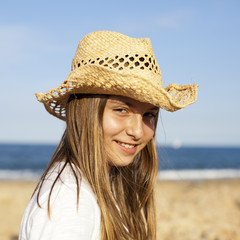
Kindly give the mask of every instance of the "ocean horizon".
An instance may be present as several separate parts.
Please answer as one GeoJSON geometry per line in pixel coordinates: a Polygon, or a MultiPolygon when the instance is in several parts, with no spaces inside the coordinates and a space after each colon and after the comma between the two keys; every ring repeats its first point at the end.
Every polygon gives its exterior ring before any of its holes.
{"type": "MultiPolygon", "coordinates": [[[[157,149],[159,161],[159,169],[158,180],[193,180],[216,179],[240,178],[240,147],[219,147],[185,146],[178,148],[174,148],[170,146],[158,146],[157,149]]],[[[51,158],[57,145],[53,144],[16,144],[0,143],[0,181],[14,181],[18,180],[29,181],[35,181],[39,179],[51,158]]]]}

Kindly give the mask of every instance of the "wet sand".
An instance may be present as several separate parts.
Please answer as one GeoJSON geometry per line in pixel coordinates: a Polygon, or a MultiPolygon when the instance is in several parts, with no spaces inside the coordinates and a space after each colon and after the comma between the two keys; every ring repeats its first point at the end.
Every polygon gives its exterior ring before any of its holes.
{"type": "MultiPolygon", "coordinates": [[[[234,180],[189,181],[162,181],[157,183],[156,191],[157,205],[157,218],[158,226],[157,239],[162,240],[240,240],[240,179],[234,180]]],[[[36,185],[36,182],[0,182],[0,240],[13,240],[17,239],[21,218],[24,210],[36,185]]]]}

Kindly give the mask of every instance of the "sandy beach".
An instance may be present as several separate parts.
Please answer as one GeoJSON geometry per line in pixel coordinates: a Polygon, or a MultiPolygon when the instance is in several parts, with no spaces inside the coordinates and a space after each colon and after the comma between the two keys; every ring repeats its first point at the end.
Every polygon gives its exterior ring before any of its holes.
{"type": "MultiPolygon", "coordinates": [[[[240,179],[231,180],[185,181],[162,181],[157,183],[156,191],[157,205],[157,215],[158,227],[157,240],[240,240],[240,179]]],[[[17,239],[21,218],[24,210],[36,185],[36,182],[0,182],[0,240],[13,240],[17,239]]]]}

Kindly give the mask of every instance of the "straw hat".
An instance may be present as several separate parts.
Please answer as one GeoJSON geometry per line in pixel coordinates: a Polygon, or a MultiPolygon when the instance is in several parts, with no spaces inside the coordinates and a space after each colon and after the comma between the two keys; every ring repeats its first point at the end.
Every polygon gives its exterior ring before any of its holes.
{"type": "Polygon", "coordinates": [[[65,121],[65,105],[70,94],[102,94],[127,96],[142,102],[146,102],[169,111],[175,111],[183,108],[195,102],[197,97],[198,84],[185,85],[172,84],[163,89],[161,77],[161,72],[156,61],[149,38],[131,38],[125,35],[116,32],[106,31],[98,31],[86,35],[80,42],[72,62],[71,72],[65,81],[58,87],[43,93],[36,93],[37,100],[42,102],[49,113],[65,121]]]}

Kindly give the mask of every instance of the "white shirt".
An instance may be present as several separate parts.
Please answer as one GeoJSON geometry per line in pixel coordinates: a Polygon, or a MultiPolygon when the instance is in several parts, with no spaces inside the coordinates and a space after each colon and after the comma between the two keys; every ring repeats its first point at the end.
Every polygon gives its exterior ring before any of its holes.
{"type": "Polygon", "coordinates": [[[62,164],[58,164],[48,176],[40,192],[39,203],[40,201],[41,209],[37,203],[37,193],[36,191],[25,210],[22,220],[19,236],[19,240],[78,240],[100,240],[100,227],[101,213],[94,194],[91,188],[86,181],[82,178],[80,185],[79,204],[77,209],[77,187],[75,178],[72,173],[70,166],[67,165],[61,175],[61,180],[58,180],[53,189],[51,197],[50,218],[48,217],[47,206],[49,194],[52,184],[56,177],[62,164]]]}

